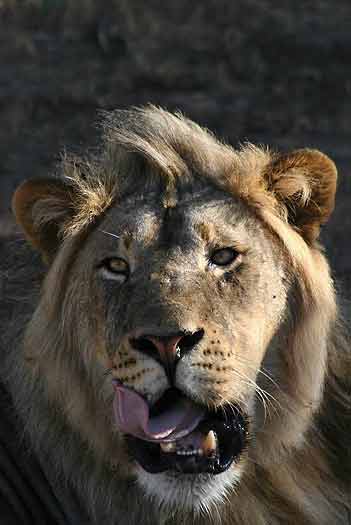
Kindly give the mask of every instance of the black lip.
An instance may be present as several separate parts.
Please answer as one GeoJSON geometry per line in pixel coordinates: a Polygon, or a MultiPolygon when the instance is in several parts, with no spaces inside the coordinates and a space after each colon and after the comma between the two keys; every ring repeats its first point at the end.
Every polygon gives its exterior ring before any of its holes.
{"type": "Polygon", "coordinates": [[[195,455],[189,456],[180,456],[174,453],[163,453],[159,444],[145,441],[129,435],[125,436],[129,453],[132,459],[136,460],[145,470],[151,473],[158,473],[169,470],[192,474],[207,473],[214,475],[220,474],[229,468],[233,461],[239,458],[246,446],[248,438],[248,420],[246,416],[239,408],[232,405],[228,405],[216,410],[207,412],[205,418],[201,421],[196,430],[206,435],[211,429],[215,432],[217,436],[219,448],[219,453],[214,457],[208,457],[195,455]]]}

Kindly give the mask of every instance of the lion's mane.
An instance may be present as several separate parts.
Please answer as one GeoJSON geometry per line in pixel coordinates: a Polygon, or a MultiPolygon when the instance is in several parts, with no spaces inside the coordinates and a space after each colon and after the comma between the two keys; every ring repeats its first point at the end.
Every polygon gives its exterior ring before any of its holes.
{"type": "MultiPolygon", "coordinates": [[[[23,424],[24,432],[53,485],[74,491],[96,522],[110,524],[203,523],[203,517],[175,509],[170,512],[152,505],[135,484],[125,476],[125,465],[108,462],[112,442],[99,440],[99,428],[105,424],[106,413],[98,413],[96,397],[90,387],[100,388],[99,379],[92,374],[87,385],[86,366],[90,358],[90,327],[81,326],[79,343],[75,336],[75,312],[69,305],[70,299],[62,296],[60,286],[80,245],[102,215],[117,199],[120,192],[138,178],[142,169],[165,173],[170,192],[179,177],[191,177],[192,172],[203,173],[220,187],[244,200],[275,234],[291,258],[296,284],[291,301],[293,306],[285,370],[285,395],[272,387],[271,395],[275,396],[285,409],[273,424],[275,438],[257,442],[257,453],[243,480],[226,502],[207,516],[209,523],[258,525],[299,524],[347,524],[351,486],[350,431],[351,425],[351,367],[350,346],[326,260],[316,240],[316,230],[325,220],[322,207],[317,222],[311,223],[306,215],[300,222],[304,238],[288,224],[290,211],[309,201],[317,189],[292,176],[272,192],[273,178],[268,176],[269,183],[262,184],[262,175],[274,169],[275,177],[282,169],[277,158],[270,151],[247,145],[239,153],[219,142],[208,132],[180,116],[175,116],[154,108],[143,110],[113,113],[104,119],[104,147],[97,157],[86,159],[67,157],[63,159],[59,179],[65,179],[74,194],[68,214],[62,204],[49,195],[37,212],[36,227],[60,239],[61,247],[54,258],[50,244],[45,246],[44,259],[50,262],[50,271],[24,242],[18,240],[2,245],[1,294],[1,314],[3,330],[1,337],[1,377],[12,396],[16,412],[23,424]],[[47,380],[43,380],[35,363],[39,344],[41,357],[47,361],[47,380]],[[69,398],[77,417],[76,425],[66,418],[61,406],[69,398]],[[78,344],[82,352],[72,351],[78,344]],[[285,193],[286,199],[276,198],[285,193]]],[[[300,154],[300,166],[309,155],[305,151],[300,154]]]]}

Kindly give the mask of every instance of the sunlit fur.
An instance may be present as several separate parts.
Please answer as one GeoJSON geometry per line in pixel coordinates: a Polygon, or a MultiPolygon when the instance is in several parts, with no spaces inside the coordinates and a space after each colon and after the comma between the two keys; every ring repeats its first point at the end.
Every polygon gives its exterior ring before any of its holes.
{"type": "MultiPolygon", "coordinates": [[[[63,158],[60,178],[20,187],[14,199],[14,209],[29,241],[40,250],[49,267],[43,268],[26,248],[15,244],[6,258],[8,268],[3,270],[4,299],[1,310],[7,330],[1,341],[2,377],[11,393],[35,451],[45,467],[49,479],[67,478],[96,523],[117,524],[198,524],[209,523],[259,525],[347,525],[351,472],[349,449],[351,414],[351,367],[349,343],[345,336],[328,263],[318,243],[319,228],[328,218],[333,208],[336,174],[332,161],[315,150],[300,150],[289,155],[278,155],[248,144],[238,151],[221,143],[207,131],[181,116],[152,107],[128,112],[114,112],[104,117],[104,141],[100,156],[88,159],[63,158]],[[177,187],[195,175],[240,200],[262,230],[282,268],[288,268],[286,287],[289,317],[283,326],[273,326],[279,336],[269,345],[258,369],[243,356],[237,356],[237,383],[256,400],[256,406],[247,407],[251,412],[253,438],[239,466],[213,480],[198,479],[193,493],[190,478],[179,479],[167,474],[154,475],[131,469],[122,438],[114,428],[111,407],[112,393],[102,332],[99,296],[89,298],[98,313],[83,310],[88,301],[82,279],[89,279],[88,263],[76,268],[79,255],[109,210],[121,203],[120,196],[160,177],[165,181],[164,207],[174,207],[177,187]]],[[[190,390],[194,397],[210,403],[211,393],[205,393],[195,381],[190,390]]],[[[215,391],[224,403],[233,400],[227,384],[215,391]]],[[[151,390],[152,380],[145,378],[145,396],[151,390]]]]}

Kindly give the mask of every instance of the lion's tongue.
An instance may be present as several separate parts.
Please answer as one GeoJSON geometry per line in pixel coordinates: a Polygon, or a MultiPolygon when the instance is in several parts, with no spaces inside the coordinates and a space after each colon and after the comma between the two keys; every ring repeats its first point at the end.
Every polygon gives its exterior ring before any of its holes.
{"type": "Polygon", "coordinates": [[[156,416],[150,418],[149,408],[145,400],[138,394],[134,391],[114,381],[115,392],[114,405],[114,412],[117,425],[121,431],[144,440],[155,442],[168,441],[173,441],[178,439],[187,435],[195,429],[204,416],[204,410],[188,399],[184,397],[180,397],[175,401],[167,409],[156,416]]]}

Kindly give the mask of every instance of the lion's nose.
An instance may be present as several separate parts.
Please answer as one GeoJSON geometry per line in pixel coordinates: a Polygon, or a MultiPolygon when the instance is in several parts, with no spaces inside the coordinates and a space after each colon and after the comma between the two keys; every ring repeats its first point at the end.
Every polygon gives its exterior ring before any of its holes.
{"type": "Polygon", "coordinates": [[[169,374],[173,375],[175,364],[194,348],[200,341],[204,335],[204,330],[200,329],[193,333],[183,332],[176,334],[163,336],[146,334],[129,340],[132,347],[155,359],[163,364],[169,374]]]}

